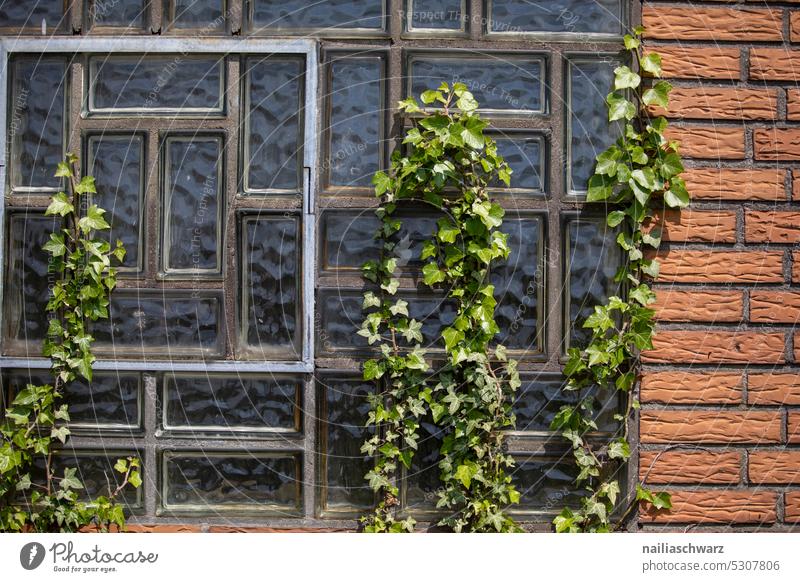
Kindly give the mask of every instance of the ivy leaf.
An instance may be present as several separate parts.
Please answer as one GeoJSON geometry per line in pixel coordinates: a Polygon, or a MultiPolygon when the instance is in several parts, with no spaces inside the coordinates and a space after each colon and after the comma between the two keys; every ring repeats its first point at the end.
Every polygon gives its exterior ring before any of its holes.
{"type": "Polygon", "coordinates": [[[64,192],[59,192],[51,198],[51,202],[45,212],[45,216],[57,215],[62,217],[74,212],[74,207],[64,192]]]}
{"type": "Polygon", "coordinates": [[[41,247],[55,257],[60,257],[65,255],[67,249],[64,240],[64,235],[60,233],[50,233],[50,240],[41,247]]]}
{"type": "Polygon", "coordinates": [[[369,291],[363,295],[363,300],[362,309],[366,310],[373,307],[381,307],[381,300],[373,292],[369,291]]]}
{"type": "Polygon", "coordinates": [[[110,228],[110,226],[103,217],[105,210],[99,208],[94,204],[88,208],[86,215],[78,221],[78,226],[83,233],[87,234],[94,230],[104,230],[110,228]]]}
{"type": "Polygon", "coordinates": [[[636,115],[637,111],[635,105],[627,99],[618,93],[615,92],[608,95],[606,101],[608,105],[608,118],[610,122],[617,121],[621,119],[632,120],[636,115]]]}
{"type": "Polygon", "coordinates": [[[476,464],[472,463],[466,463],[458,466],[455,472],[455,476],[462,484],[465,488],[469,489],[473,478],[477,473],[478,469],[476,464]]]}
{"type": "Polygon", "coordinates": [[[426,263],[423,268],[423,278],[425,285],[432,286],[445,280],[445,274],[440,270],[436,264],[437,263],[426,263]]]}
{"type": "Polygon", "coordinates": [[[683,208],[689,205],[690,197],[683,180],[679,178],[673,178],[670,184],[670,188],[664,194],[664,200],[667,205],[672,208],[683,208]]]}
{"type": "Polygon", "coordinates": [[[65,491],[70,490],[78,490],[83,489],[83,485],[80,480],[76,477],[77,469],[73,467],[71,468],[65,468],[64,472],[64,476],[59,482],[60,488],[65,491]]]}
{"type": "Polygon", "coordinates": [[[639,75],[630,70],[630,68],[626,66],[619,66],[614,71],[615,75],[614,88],[615,90],[634,89],[640,85],[641,79],[639,75]]]}
{"type": "Polygon", "coordinates": [[[54,175],[56,177],[65,177],[69,178],[73,176],[72,170],[69,164],[65,162],[58,162],[56,171],[54,175]]]}
{"type": "Polygon", "coordinates": [[[408,302],[399,298],[394,305],[390,307],[390,312],[394,315],[402,315],[409,316],[408,307],[408,302]]]}
{"type": "Polygon", "coordinates": [[[87,194],[96,193],[95,178],[91,176],[84,176],[80,181],[75,187],[75,192],[78,194],[87,194]]]}
{"type": "Polygon", "coordinates": [[[613,193],[613,187],[614,181],[605,176],[599,175],[593,175],[590,179],[588,185],[587,202],[598,202],[608,199],[613,193]]]}
{"type": "Polygon", "coordinates": [[[655,85],[645,91],[642,96],[642,100],[645,105],[651,106],[656,105],[667,109],[669,102],[669,93],[672,89],[672,87],[667,81],[658,81],[655,85]]]}
{"type": "Polygon", "coordinates": [[[660,77],[662,74],[662,59],[660,55],[656,53],[649,53],[640,59],[640,65],[643,70],[655,77],[660,77]]]}
{"type": "Polygon", "coordinates": [[[661,174],[665,179],[669,179],[680,174],[684,171],[684,167],[679,156],[675,152],[670,152],[661,159],[659,170],[661,174]]]}
{"type": "Polygon", "coordinates": [[[633,50],[637,49],[640,45],[641,41],[637,38],[628,34],[626,34],[623,39],[624,41],[624,45],[626,50],[633,50]]]}
{"type": "Polygon", "coordinates": [[[625,212],[618,210],[616,210],[609,213],[607,217],[607,225],[612,228],[614,228],[621,224],[625,217],[625,212]]]}
{"type": "Polygon", "coordinates": [[[142,480],[139,471],[132,471],[129,476],[128,481],[133,487],[138,489],[142,484],[142,480]]]}

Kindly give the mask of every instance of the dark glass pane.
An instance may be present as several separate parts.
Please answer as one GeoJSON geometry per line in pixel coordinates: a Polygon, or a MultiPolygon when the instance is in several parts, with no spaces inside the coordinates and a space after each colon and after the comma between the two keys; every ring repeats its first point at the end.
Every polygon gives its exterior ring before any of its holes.
{"type": "Polygon", "coordinates": [[[591,330],[582,327],[583,321],[594,312],[594,306],[604,304],[610,295],[619,294],[619,284],[614,282],[614,277],[622,259],[621,251],[616,242],[616,233],[605,225],[605,219],[583,219],[575,218],[567,222],[565,257],[567,263],[569,278],[567,286],[569,294],[569,325],[572,331],[567,334],[569,344],[573,346],[584,346],[591,336],[591,330]]]}
{"type": "Polygon", "coordinates": [[[91,325],[98,351],[120,358],[138,357],[144,352],[165,360],[174,355],[220,355],[222,351],[223,334],[222,325],[222,296],[215,291],[191,292],[166,292],[118,289],[110,297],[110,320],[101,320],[91,325]]]}
{"type": "MultiPolygon", "coordinates": [[[[542,137],[517,137],[510,135],[495,137],[499,154],[503,157],[512,170],[510,189],[515,190],[523,190],[527,193],[544,193],[544,141],[542,137]]],[[[507,189],[508,187],[498,179],[492,182],[493,188],[507,189]]]]}
{"type": "Polygon", "coordinates": [[[174,0],[174,17],[173,22],[175,27],[180,28],[196,28],[206,30],[225,28],[225,16],[223,12],[224,0],[174,0]]]}
{"type": "MultiPolygon", "coordinates": [[[[63,402],[69,405],[70,426],[74,428],[112,425],[122,427],[140,427],[139,408],[139,397],[140,375],[135,373],[95,372],[91,383],[80,378],[66,385],[64,389],[65,398],[63,402]]],[[[52,384],[53,379],[48,370],[32,369],[15,369],[7,372],[3,377],[10,395],[15,395],[29,384],[39,385],[52,384]]]]}
{"type": "Polygon", "coordinates": [[[542,95],[544,64],[541,59],[533,57],[524,58],[506,55],[500,55],[496,57],[465,57],[461,58],[425,56],[413,57],[411,64],[411,78],[410,93],[417,98],[426,90],[438,87],[440,83],[463,83],[469,88],[479,103],[480,109],[541,112],[544,105],[542,95]]]}
{"type": "Polygon", "coordinates": [[[325,508],[361,508],[368,507],[373,503],[374,494],[364,477],[373,465],[373,460],[361,452],[361,445],[375,429],[364,426],[370,407],[368,396],[376,391],[373,384],[356,379],[326,378],[320,381],[322,400],[326,416],[322,417],[321,436],[325,445],[322,451],[325,470],[323,479],[326,489],[324,504],[325,508]]]}
{"type": "Polygon", "coordinates": [[[166,490],[163,502],[167,508],[185,508],[197,511],[251,506],[252,511],[265,510],[295,512],[301,505],[301,477],[300,454],[287,454],[283,456],[256,456],[256,454],[229,453],[223,454],[195,453],[164,453],[164,481],[166,490]]]}
{"type": "Polygon", "coordinates": [[[462,30],[464,17],[462,13],[462,0],[413,0],[411,19],[412,29],[432,29],[455,30],[462,30]]]}
{"type": "Polygon", "coordinates": [[[382,131],[383,119],[382,98],[383,60],[377,56],[336,60],[331,65],[331,88],[330,139],[328,159],[330,185],[370,187],[373,174],[381,167],[382,131]]]}
{"type": "Polygon", "coordinates": [[[495,296],[498,302],[495,311],[495,319],[501,331],[496,340],[510,349],[524,350],[528,353],[541,353],[543,339],[540,328],[540,311],[542,302],[543,276],[542,252],[543,226],[540,218],[510,218],[506,217],[500,230],[507,234],[507,242],[511,252],[508,260],[492,269],[491,281],[495,288],[495,296]]]}
{"type": "Polygon", "coordinates": [[[144,28],[145,15],[148,7],[146,0],[93,0],[90,12],[94,22],[94,26],[101,27],[121,27],[144,28]]]}
{"type": "Polygon", "coordinates": [[[64,100],[66,76],[66,63],[63,59],[43,58],[22,58],[13,60],[13,80],[11,100],[8,109],[11,150],[12,186],[26,188],[59,188],[62,180],[54,177],[55,169],[64,156],[64,100]]]}
{"type": "Polygon", "coordinates": [[[549,0],[543,1],[521,0],[491,0],[490,31],[503,33],[538,32],[595,33],[621,34],[622,24],[620,0],[549,0]]]}
{"type": "Polygon", "coordinates": [[[379,0],[320,0],[312,2],[305,0],[253,0],[252,22],[256,28],[277,29],[308,29],[351,28],[383,29],[383,2],[379,0]]]}
{"type": "Polygon", "coordinates": [[[516,465],[512,473],[512,482],[520,493],[520,502],[515,511],[536,511],[558,513],[563,507],[568,506],[576,507],[580,505],[581,494],[576,491],[575,480],[578,474],[578,470],[571,458],[571,453],[565,453],[563,458],[555,457],[515,457],[516,465]]]}
{"type": "Polygon", "coordinates": [[[253,430],[276,429],[296,430],[299,418],[298,399],[302,389],[302,382],[296,379],[272,376],[239,375],[235,376],[208,375],[200,376],[179,374],[166,376],[163,403],[165,428],[173,428],[234,430],[249,429],[253,430]]]}
{"type": "Polygon", "coordinates": [[[587,190],[589,179],[593,172],[596,162],[596,156],[602,152],[618,138],[621,130],[618,124],[609,124],[607,114],[606,96],[611,91],[614,77],[614,68],[619,64],[610,60],[584,60],[569,62],[570,88],[567,104],[570,124],[569,163],[570,192],[583,192],[587,190]]]}
{"type": "MultiPolygon", "coordinates": [[[[363,298],[362,293],[344,290],[324,290],[319,292],[318,303],[321,314],[321,328],[318,332],[318,347],[323,353],[341,349],[362,351],[369,348],[366,339],[357,334],[365,315],[362,309],[363,298]]],[[[411,317],[422,323],[423,347],[442,348],[441,331],[443,327],[452,324],[457,313],[454,304],[437,296],[404,293],[403,297],[409,302],[408,309],[411,317]]]]}
{"type": "Polygon", "coordinates": [[[438,491],[441,487],[440,472],[438,465],[440,458],[439,450],[443,436],[441,429],[432,423],[429,418],[420,422],[418,448],[415,452],[409,469],[404,472],[405,488],[405,507],[413,512],[414,508],[430,509],[434,507],[438,500],[438,491]]]}
{"type": "Polygon", "coordinates": [[[297,218],[260,216],[243,218],[242,262],[243,324],[244,344],[260,353],[278,353],[295,357],[299,356],[298,338],[301,327],[299,319],[300,251],[298,247],[299,225],[297,218]]]}
{"type": "Polygon", "coordinates": [[[95,177],[97,192],[93,197],[93,202],[107,211],[106,218],[111,226],[110,230],[98,231],[97,236],[114,243],[118,239],[122,241],[126,250],[123,267],[133,269],[140,269],[141,222],[144,192],[143,175],[144,145],[142,136],[138,135],[113,136],[105,135],[89,137],[89,150],[88,174],[95,177]]]}
{"type": "Polygon", "coordinates": [[[164,247],[166,271],[174,270],[195,272],[203,270],[220,272],[221,260],[219,252],[220,241],[221,185],[220,167],[221,161],[221,140],[217,138],[192,137],[188,138],[168,138],[166,146],[166,229],[164,247]]]}
{"type": "Polygon", "coordinates": [[[516,431],[526,431],[549,432],[551,422],[562,406],[576,404],[588,395],[594,396],[597,400],[594,412],[594,418],[600,432],[613,432],[619,424],[612,418],[619,410],[619,399],[616,390],[605,390],[600,392],[595,388],[581,392],[564,390],[565,380],[559,375],[544,374],[533,376],[522,374],[522,384],[516,393],[513,409],[516,416],[516,431]]]}
{"type": "Polygon", "coordinates": [[[45,338],[48,327],[49,315],[45,309],[50,296],[50,286],[56,282],[55,274],[49,271],[49,254],[41,249],[49,239],[50,234],[61,227],[60,221],[53,217],[46,217],[42,214],[14,213],[9,220],[9,263],[6,286],[4,293],[6,337],[12,340],[18,346],[14,351],[18,353],[22,350],[26,356],[37,357],[41,355],[39,349],[22,348],[17,342],[39,342],[45,338]]]}
{"type": "MultiPolygon", "coordinates": [[[[76,452],[64,450],[53,455],[53,464],[57,478],[63,476],[65,468],[77,468],[76,477],[83,483],[84,489],[78,492],[81,499],[90,500],[100,496],[106,496],[110,495],[109,486],[114,491],[121,483],[123,476],[112,468],[118,459],[125,459],[133,457],[143,460],[141,454],[133,451],[84,451],[76,452]]],[[[141,507],[142,488],[136,489],[128,485],[121,491],[118,498],[130,507],[141,507]]],[[[46,483],[44,458],[36,455],[31,479],[36,483],[46,483]]],[[[145,477],[143,463],[140,463],[140,471],[143,481],[145,477]]]]}
{"type": "Polygon", "coordinates": [[[247,61],[247,89],[248,109],[245,113],[247,140],[247,190],[299,189],[299,168],[302,163],[300,131],[301,116],[299,112],[302,96],[304,67],[302,59],[286,57],[270,57],[259,60],[252,59],[247,61]]]}
{"type": "Polygon", "coordinates": [[[0,27],[34,27],[39,28],[43,19],[49,28],[59,26],[64,13],[64,0],[1,0],[0,5],[0,27]]]}
{"type": "MultiPolygon", "coordinates": [[[[368,260],[374,259],[380,253],[380,246],[374,236],[380,223],[372,210],[365,210],[356,215],[350,211],[331,211],[323,212],[322,270],[359,269],[368,260]]],[[[391,239],[396,245],[393,251],[398,261],[398,268],[419,268],[422,263],[419,258],[425,241],[430,240],[437,228],[437,221],[441,216],[428,212],[397,212],[402,224],[401,229],[391,239]]]]}
{"type": "Polygon", "coordinates": [[[142,110],[161,113],[166,112],[182,113],[218,111],[222,109],[222,88],[224,58],[216,57],[195,58],[181,55],[167,56],[146,55],[142,56],[108,56],[91,59],[90,106],[91,111],[108,111],[124,112],[128,110],[142,110]]]}

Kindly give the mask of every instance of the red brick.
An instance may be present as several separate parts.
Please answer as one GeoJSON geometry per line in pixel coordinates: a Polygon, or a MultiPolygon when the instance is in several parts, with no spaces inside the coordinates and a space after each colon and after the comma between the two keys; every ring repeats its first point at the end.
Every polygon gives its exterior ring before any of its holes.
{"type": "Polygon", "coordinates": [[[755,405],[800,405],[800,374],[772,372],[774,373],[752,373],[748,375],[748,403],[755,405]]]}
{"type": "Polygon", "coordinates": [[[768,161],[795,161],[800,160],[800,129],[788,128],[773,128],[766,129],[756,128],[753,132],[754,149],[756,159],[768,161]]]}
{"type": "Polygon", "coordinates": [[[726,444],[741,443],[756,444],[779,443],[781,439],[781,417],[779,411],[766,410],[752,411],[720,410],[714,411],[682,410],[646,410],[641,412],[640,421],[640,438],[643,443],[663,443],[726,444]]]}
{"type": "Polygon", "coordinates": [[[793,10],[789,12],[790,18],[790,36],[791,42],[800,42],[800,12],[793,10]]]}
{"type": "Polygon", "coordinates": [[[640,388],[640,399],[642,403],[660,402],[671,404],[694,404],[698,403],[717,404],[737,404],[742,402],[743,375],[738,373],[707,372],[697,373],[678,371],[661,371],[659,372],[647,372],[643,375],[640,388]]]}
{"type": "Polygon", "coordinates": [[[784,183],[785,171],[781,169],[772,169],[708,168],[688,168],[683,175],[692,198],[696,200],[762,200],[767,201],[786,200],[786,195],[784,183]]]}
{"type": "Polygon", "coordinates": [[[731,211],[704,211],[687,209],[682,211],[667,210],[656,214],[646,226],[648,231],[655,227],[662,227],[662,240],[673,242],[702,242],[733,243],[736,239],[736,213],[731,211]]]}
{"type": "Polygon", "coordinates": [[[748,210],[745,215],[745,236],[747,242],[760,243],[793,243],[800,242],[800,212],[772,211],[748,210]]]}
{"type": "Polygon", "coordinates": [[[800,120],[800,90],[796,89],[787,89],[787,118],[790,120],[800,120]]]}
{"type": "Polygon", "coordinates": [[[693,125],[685,125],[681,126],[670,126],[664,135],[670,140],[674,140],[680,142],[680,154],[687,158],[710,159],[729,159],[734,160],[743,159],[745,154],[744,145],[744,130],[740,127],[693,125]]]}
{"type": "Polygon", "coordinates": [[[750,307],[751,321],[759,323],[796,323],[800,318],[800,292],[766,291],[751,291],[750,298],[750,307]]]}
{"type": "Polygon", "coordinates": [[[740,76],[740,49],[736,47],[693,47],[681,45],[653,46],[651,50],[661,55],[663,76],[671,78],[699,78],[729,80],[738,80],[740,76]]]}
{"type": "Polygon", "coordinates": [[[695,250],[677,250],[659,251],[656,255],[660,263],[659,282],[691,283],[778,283],[783,282],[783,251],[717,251],[695,250]]]}
{"type": "Polygon", "coordinates": [[[782,11],[766,9],[742,9],[707,7],[700,8],[684,4],[679,6],[646,5],[643,9],[642,19],[647,38],[656,39],[735,41],[782,41],[782,11]]]}
{"type": "Polygon", "coordinates": [[[659,321],[714,322],[737,322],[742,319],[743,311],[743,296],[741,291],[688,291],[669,289],[664,290],[658,289],[656,294],[657,300],[651,307],[657,311],[656,316],[659,321]]]}
{"type": "Polygon", "coordinates": [[[740,453],[735,452],[679,451],[644,451],[640,453],[639,464],[640,479],[649,485],[690,484],[738,484],[740,480],[740,468],[741,464],[740,453]]]}
{"type": "Polygon", "coordinates": [[[649,108],[653,114],[685,119],[733,119],[756,120],[773,120],[777,118],[777,94],[775,90],[758,89],[707,87],[674,87],[670,94],[669,110],[658,107],[649,108]]]}
{"type": "Polygon", "coordinates": [[[761,450],[749,452],[748,471],[749,480],[755,484],[779,484],[800,485],[800,451],[769,451],[761,450]]]}
{"type": "Polygon", "coordinates": [[[261,527],[227,526],[209,526],[209,533],[324,533],[343,532],[352,531],[345,528],[305,528],[301,527],[291,528],[261,527]]]}
{"type": "Polygon", "coordinates": [[[800,444],[800,412],[795,411],[788,413],[787,434],[787,442],[791,444],[800,444]]]}
{"type": "Polygon", "coordinates": [[[779,80],[794,81],[800,78],[800,50],[795,50],[780,48],[774,48],[752,47],[750,51],[750,79],[777,81],[779,80]]]}
{"type": "Polygon", "coordinates": [[[785,521],[792,523],[800,523],[800,491],[789,491],[785,493],[785,521]]]}
{"type": "Polygon", "coordinates": [[[716,491],[672,491],[672,508],[668,510],[657,510],[646,506],[640,515],[640,521],[654,523],[688,523],[711,524],[755,524],[770,523],[776,520],[777,493],[763,491],[759,492],[735,490],[716,491]]]}
{"type": "Polygon", "coordinates": [[[710,331],[659,330],[653,338],[653,349],[642,353],[643,361],[654,363],[735,364],[775,364],[784,362],[784,333],[774,333],[710,331]]]}

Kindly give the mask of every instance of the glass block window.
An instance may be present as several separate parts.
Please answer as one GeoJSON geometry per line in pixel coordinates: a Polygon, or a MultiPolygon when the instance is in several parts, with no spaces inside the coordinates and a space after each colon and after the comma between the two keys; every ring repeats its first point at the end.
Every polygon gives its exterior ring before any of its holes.
{"type": "MultiPolygon", "coordinates": [[[[492,269],[500,331],[497,338],[520,363],[524,381],[513,406],[518,420],[507,444],[518,465],[512,476],[523,496],[515,515],[524,522],[549,522],[562,505],[579,502],[567,445],[548,429],[554,413],[574,396],[562,389],[565,349],[587,340],[582,323],[595,303],[623,291],[614,278],[622,257],[600,211],[584,201],[595,156],[620,135],[618,126],[607,124],[604,101],[619,61],[620,35],[628,28],[630,7],[623,1],[407,0],[108,0],[7,2],[0,5],[0,31],[17,39],[6,61],[6,166],[0,166],[5,196],[2,223],[3,287],[0,328],[0,402],[6,402],[27,384],[48,382],[48,363],[40,353],[49,318],[45,308],[53,276],[41,247],[59,223],[44,214],[49,196],[65,187],[52,173],[67,151],[80,154],[82,172],[95,176],[98,191],[91,200],[107,210],[111,230],[101,235],[127,248],[107,320],[91,325],[98,360],[93,382],[74,382],[65,392],[72,411],[70,447],[59,453],[59,462],[80,468],[91,498],[112,478],[109,460],[135,453],[144,460],[144,488],[126,500],[137,521],[350,528],[375,498],[364,477],[374,460],[361,453],[373,384],[361,380],[360,366],[373,350],[357,332],[363,319],[361,265],[378,254],[372,177],[400,146],[407,125],[397,116],[396,101],[444,83],[464,83],[474,92],[499,151],[513,170],[510,185],[491,183],[491,195],[506,211],[503,227],[513,254],[492,269]]],[[[422,204],[401,209],[403,227],[394,237],[403,292],[433,358],[442,355],[441,330],[455,319],[455,307],[443,294],[420,287],[420,248],[435,230],[440,214],[422,204]]],[[[401,511],[423,522],[436,519],[440,429],[426,418],[414,465],[398,477],[401,511]]],[[[596,422],[601,433],[614,431],[619,403],[609,394],[597,392],[596,422]]]]}

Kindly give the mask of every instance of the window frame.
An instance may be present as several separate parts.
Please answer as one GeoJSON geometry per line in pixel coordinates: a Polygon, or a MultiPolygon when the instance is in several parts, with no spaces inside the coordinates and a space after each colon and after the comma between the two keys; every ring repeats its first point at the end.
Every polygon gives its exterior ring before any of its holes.
{"type": "MultiPolygon", "coordinates": [[[[299,274],[301,317],[301,356],[298,360],[238,361],[221,359],[169,361],[145,358],[137,360],[98,359],[94,369],[151,372],[159,371],[260,372],[308,374],[314,371],[314,300],[316,232],[315,208],[316,184],[318,141],[318,111],[317,100],[319,63],[317,42],[313,40],[252,38],[242,40],[228,39],[208,43],[201,38],[160,38],[156,44],[146,37],[113,38],[81,36],[74,38],[0,38],[0,62],[4,64],[0,73],[0,127],[7,127],[10,70],[7,65],[15,54],[47,54],[89,55],[100,53],[122,55],[130,54],[253,55],[285,54],[305,58],[304,84],[305,90],[302,96],[303,117],[300,125],[303,135],[302,208],[298,208],[302,235],[298,240],[304,260],[299,274]]],[[[49,368],[49,359],[0,355],[0,368],[49,368]]],[[[0,264],[4,265],[7,241],[6,224],[6,204],[0,206],[0,264]]],[[[8,167],[0,164],[0,181],[5,192],[8,188],[8,167]]],[[[4,139],[0,145],[0,156],[6,160],[8,145],[4,139]]],[[[66,135],[70,134],[70,119],[76,112],[65,118],[66,135]]],[[[4,285],[0,289],[0,304],[4,301],[4,285]]],[[[67,68],[68,82],[73,81],[71,69],[67,68]]],[[[0,330],[5,323],[0,312],[0,330]]],[[[242,196],[238,191],[233,196],[242,196]]]]}

